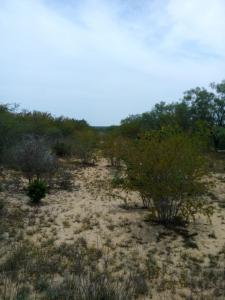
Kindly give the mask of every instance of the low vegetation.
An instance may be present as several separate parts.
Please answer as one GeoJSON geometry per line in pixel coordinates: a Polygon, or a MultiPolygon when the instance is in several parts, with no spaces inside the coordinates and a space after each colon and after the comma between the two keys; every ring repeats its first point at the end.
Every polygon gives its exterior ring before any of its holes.
{"type": "Polygon", "coordinates": [[[159,103],[149,112],[127,117],[119,126],[93,128],[85,121],[53,116],[47,113],[19,111],[18,106],[0,105],[0,298],[4,300],[24,299],[75,300],[173,299],[225,299],[224,287],[225,237],[224,199],[225,193],[225,158],[223,153],[225,142],[225,82],[211,85],[211,89],[197,88],[186,92],[182,100],[171,104],[159,103]]]}
{"type": "Polygon", "coordinates": [[[27,194],[33,203],[34,203],[38,204],[42,198],[44,198],[46,196],[47,188],[46,183],[44,181],[38,180],[37,179],[29,183],[27,190],[27,194]]]}

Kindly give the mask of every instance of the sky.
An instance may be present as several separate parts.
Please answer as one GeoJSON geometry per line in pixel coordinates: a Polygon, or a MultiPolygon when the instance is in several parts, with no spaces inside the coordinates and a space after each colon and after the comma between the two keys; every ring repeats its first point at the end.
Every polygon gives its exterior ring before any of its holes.
{"type": "Polygon", "coordinates": [[[0,0],[0,103],[18,103],[23,108],[50,112],[56,116],[62,115],[87,120],[89,124],[101,126],[116,124],[129,115],[148,111],[159,101],[173,102],[182,98],[183,92],[198,85],[206,87],[212,82],[221,82],[225,77],[225,0],[66,0],[0,0]]]}

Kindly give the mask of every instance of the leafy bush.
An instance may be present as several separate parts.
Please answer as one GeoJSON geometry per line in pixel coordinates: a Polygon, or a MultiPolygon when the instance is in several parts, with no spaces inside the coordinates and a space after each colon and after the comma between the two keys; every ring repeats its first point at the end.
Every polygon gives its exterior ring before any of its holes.
{"type": "Polygon", "coordinates": [[[53,146],[53,150],[55,154],[59,157],[67,157],[71,156],[72,152],[72,147],[71,143],[65,142],[58,142],[53,146]]]}
{"type": "Polygon", "coordinates": [[[119,135],[118,132],[114,131],[116,132],[112,132],[105,136],[102,147],[103,151],[103,155],[110,161],[111,166],[116,167],[118,167],[117,168],[121,166],[122,156],[123,151],[124,147],[124,138],[119,135]]]}
{"type": "Polygon", "coordinates": [[[33,203],[39,203],[41,199],[45,197],[46,195],[47,190],[47,186],[45,182],[40,180],[34,180],[34,181],[30,183],[27,189],[27,194],[30,198],[33,203]]]}
{"type": "Polygon", "coordinates": [[[113,177],[112,182],[112,186],[115,188],[119,187],[123,187],[125,181],[123,177],[122,177],[117,174],[113,177]]]}
{"type": "Polygon", "coordinates": [[[225,128],[223,127],[215,127],[213,133],[214,133],[214,137],[215,145],[216,149],[220,150],[224,150],[225,148],[225,128]]]}
{"type": "Polygon", "coordinates": [[[95,161],[95,154],[97,143],[97,137],[94,131],[90,130],[83,130],[76,136],[74,145],[73,150],[76,157],[80,159],[83,164],[93,164],[95,161]]]}
{"type": "Polygon", "coordinates": [[[187,222],[191,217],[194,218],[195,214],[199,212],[207,214],[211,214],[211,208],[206,205],[201,195],[205,190],[206,186],[202,180],[202,176],[207,173],[204,167],[204,160],[200,153],[197,141],[181,133],[166,132],[168,131],[161,131],[151,132],[142,136],[139,140],[132,143],[127,147],[128,150],[125,159],[127,166],[127,175],[126,186],[139,192],[142,198],[144,206],[150,208],[152,219],[165,224],[174,223],[176,220],[181,218],[187,222]]]}

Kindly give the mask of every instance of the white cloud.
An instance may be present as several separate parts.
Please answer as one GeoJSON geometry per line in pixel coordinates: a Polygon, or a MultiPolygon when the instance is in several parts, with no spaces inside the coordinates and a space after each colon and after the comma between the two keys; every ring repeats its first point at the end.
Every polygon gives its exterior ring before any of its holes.
{"type": "Polygon", "coordinates": [[[166,38],[171,40],[171,42],[176,44],[179,43],[181,44],[187,41],[194,41],[207,52],[224,56],[225,46],[224,34],[225,30],[225,21],[224,17],[225,9],[225,0],[204,1],[206,0],[187,0],[189,1],[170,0],[168,4],[168,13],[171,19],[173,25],[171,29],[171,34],[166,38]]]}
{"type": "Polygon", "coordinates": [[[0,100],[19,102],[26,108],[48,110],[54,113],[68,115],[80,118],[85,118],[93,124],[108,124],[117,122],[126,115],[150,109],[155,102],[161,100],[175,100],[182,95],[182,91],[198,84],[205,85],[212,81],[223,80],[225,65],[224,57],[225,43],[225,20],[223,16],[225,9],[225,2],[221,0],[183,0],[117,0],[113,1],[105,0],[60,1],[46,0],[1,0],[0,5],[0,65],[0,100]]]}

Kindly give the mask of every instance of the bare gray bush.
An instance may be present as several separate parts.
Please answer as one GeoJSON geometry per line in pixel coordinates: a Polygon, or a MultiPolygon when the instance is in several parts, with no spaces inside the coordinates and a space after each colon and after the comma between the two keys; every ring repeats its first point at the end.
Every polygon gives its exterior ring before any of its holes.
{"type": "Polygon", "coordinates": [[[58,168],[56,183],[57,187],[62,190],[66,190],[70,191],[73,190],[74,186],[74,179],[72,174],[70,170],[69,169],[61,168],[59,170],[58,168]]]}
{"type": "Polygon", "coordinates": [[[52,153],[47,143],[43,138],[32,136],[27,136],[17,145],[13,149],[11,153],[11,162],[14,167],[19,170],[22,171],[26,178],[30,181],[34,179],[44,179],[50,176],[56,171],[57,167],[57,159],[52,153]]]}

